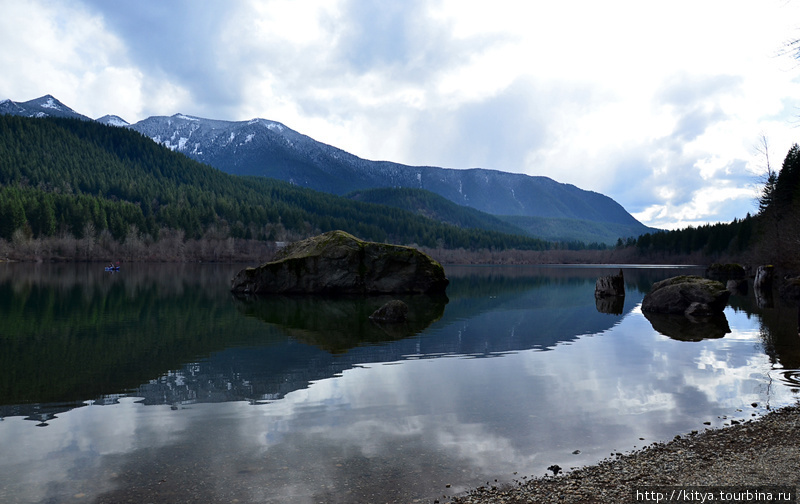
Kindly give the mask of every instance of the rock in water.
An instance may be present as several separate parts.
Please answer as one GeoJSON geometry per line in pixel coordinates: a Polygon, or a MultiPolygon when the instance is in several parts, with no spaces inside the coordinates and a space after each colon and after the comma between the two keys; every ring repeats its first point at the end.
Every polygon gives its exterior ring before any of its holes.
{"type": "Polygon", "coordinates": [[[774,267],[771,265],[764,265],[757,268],[754,284],[754,289],[757,291],[769,291],[772,287],[774,275],[774,267]]]}
{"type": "Polygon", "coordinates": [[[441,265],[430,257],[415,248],[364,241],[342,231],[333,231],[294,243],[283,249],[277,259],[254,268],[244,268],[232,278],[231,289],[234,293],[247,294],[374,294],[397,293],[431,293],[444,292],[449,282],[441,265]]]}
{"type": "Polygon", "coordinates": [[[595,295],[596,298],[614,297],[624,297],[625,293],[623,272],[621,268],[618,274],[614,275],[599,277],[596,282],[595,295]]]}
{"type": "Polygon", "coordinates": [[[641,307],[644,312],[660,313],[683,314],[692,306],[692,313],[717,313],[723,311],[731,294],[721,282],[707,279],[697,276],[678,276],[655,283],[649,292],[645,296],[641,307]]]}

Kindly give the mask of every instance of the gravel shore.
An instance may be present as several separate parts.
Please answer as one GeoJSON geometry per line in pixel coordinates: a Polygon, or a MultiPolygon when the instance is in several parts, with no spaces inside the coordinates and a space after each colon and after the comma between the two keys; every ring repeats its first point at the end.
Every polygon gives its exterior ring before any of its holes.
{"type": "Polygon", "coordinates": [[[667,443],[656,443],[643,449],[563,474],[530,480],[503,487],[481,487],[464,496],[454,498],[452,502],[461,504],[506,503],[617,503],[637,502],[635,491],[648,486],[671,487],[680,486],[703,487],[737,486],[741,487],[774,486],[789,487],[795,492],[800,484],[800,407],[792,406],[771,412],[763,417],[727,427],[679,436],[667,443]]]}

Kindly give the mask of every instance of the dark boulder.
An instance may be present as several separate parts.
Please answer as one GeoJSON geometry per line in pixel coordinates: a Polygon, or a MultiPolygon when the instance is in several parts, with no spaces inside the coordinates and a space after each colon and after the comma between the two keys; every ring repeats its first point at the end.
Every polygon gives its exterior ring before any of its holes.
{"type": "Polygon", "coordinates": [[[235,275],[231,283],[231,290],[238,294],[337,294],[440,293],[445,291],[448,281],[441,265],[427,255],[413,248],[409,247],[362,241],[343,231],[334,231],[294,243],[283,249],[275,260],[256,267],[245,268],[235,275]]]}
{"type": "Polygon", "coordinates": [[[625,293],[623,271],[620,269],[618,274],[600,277],[596,280],[595,295],[595,299],[610,297],[624,297],[625,293]]]}
{"type": "Polygon", "coordinates": [[[758,308],[767,308],[773,306],[773,282],[775,274],[775,268],[771,265],[762,265],[757,268],[753,287],[758,308]]]}
{"type": "Polygon", "coordinates": [[[642,305],[643,312],[678,314],[684,314],[691,306],[694,313],[718,313],[723,311],[731,294],[721,282],[716,281],[696,276],[678,276],[655,283],[649,292],[645,295],[642,305]]]}
{"type": "Polygon", "coordinates": [[[774,267],[771,265],[763,265],[758,267],[756,273],[754,281],[754,289],[757,291],[768,291],[772,289],[774,276],[774,267]]]}

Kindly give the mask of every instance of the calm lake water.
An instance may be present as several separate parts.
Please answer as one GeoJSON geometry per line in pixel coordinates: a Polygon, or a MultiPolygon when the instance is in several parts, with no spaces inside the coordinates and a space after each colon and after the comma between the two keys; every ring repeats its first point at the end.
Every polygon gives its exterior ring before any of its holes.
{"type": "Polygon", "coordinates": [[[624,268],[627,294],[623,305],[599,310],[593,295],[596,277],[617,272],[618,267],[445,267],[451,282],[446,298],[406,297],[413,318],[404,327],[380,328],[366,318],[388,298],[338,299],[283,298],[240,301],[228,294],[228,282],[240,265],[130,265],[118,273],[105,273],[99,265],[0,265],[0,503],[141,502],[256,503],[433,502],[480,485],[548,474],[547,466],[575,467],[689,432],[762,415],[767,409],[795,403],[800,385],[800,345],[797,307],[782,307],[778,300],[759,309],[752,295],[733,295],[721,324],[689,327],[675,319],[647,320],[639,307],[652,282],[683,273],[703,273],[696,268],[624,268]]]}

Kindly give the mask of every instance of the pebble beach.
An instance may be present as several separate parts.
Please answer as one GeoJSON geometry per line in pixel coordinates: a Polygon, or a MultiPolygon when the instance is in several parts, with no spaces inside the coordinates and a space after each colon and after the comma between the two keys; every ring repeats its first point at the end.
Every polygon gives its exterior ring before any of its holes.
{"type": "MultiPolygon", "coordinates": [[[[598,464],[555,475],[517,482],[511,485],[479,487],[462,496],[455,497],[452,502],[460,504],[583,503],[657,502],[654,495],[644,493],[652,488],[681,487],[691,491],[722,487],[755,488],[766,486],[788,488],[795,492],[800,484],[800,406],[791,406],[770,412],[762,417],[721,428],[689,433],[665,443],[655,443],[640,450],[603,460],[598,464]]],[[[790,502],[798,502],[795,494],[790,502]]]]}

